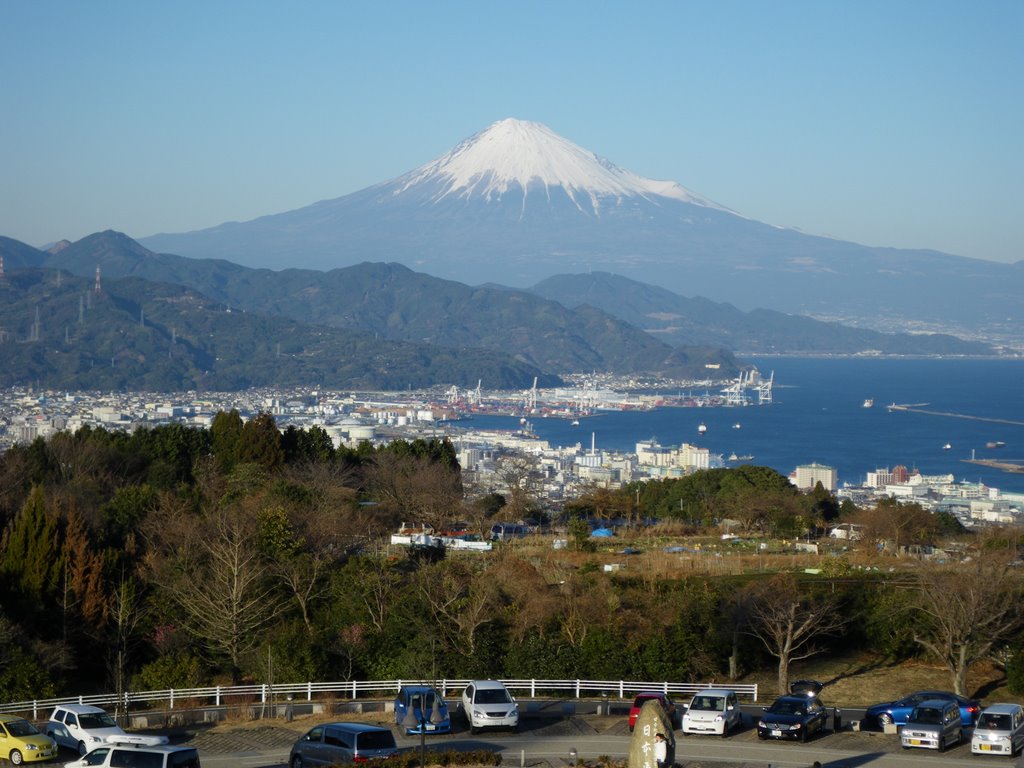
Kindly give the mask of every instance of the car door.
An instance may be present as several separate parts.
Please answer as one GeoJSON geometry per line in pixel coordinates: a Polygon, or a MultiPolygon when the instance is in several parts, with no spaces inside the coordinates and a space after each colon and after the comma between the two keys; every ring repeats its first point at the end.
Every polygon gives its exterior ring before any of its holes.
{"type": "Polygon", "coordinates": [[[734,728],[739,726],[741,716],[737,698],[734,693],[730,693],[727,697],[725,706],[727,707],[724,715],[726,719],[726,729],[734,728]]]}
{"type": "Polygon", "coordinates": [[[306,738],[301,747],[300,752],[304,763],[312,765],[319,765],[325,762],[323,742],[325,726],[317,726],[308,732],[306,738]]]}
{"type": "Polygon", "coordinates": [[[69,714],[65,709],[57,708],[51,717],[51,723],[47,730],[50,736],[61,746],[67,747],[72,749],[77,747],[77,742],[72,742],[65,723],[65,719],[69,714]]]}

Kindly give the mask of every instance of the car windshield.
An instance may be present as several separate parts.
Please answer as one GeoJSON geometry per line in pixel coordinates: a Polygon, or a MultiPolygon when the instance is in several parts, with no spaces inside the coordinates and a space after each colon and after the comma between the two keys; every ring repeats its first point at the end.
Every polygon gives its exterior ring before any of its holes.
{"type": "Polygon", "coordinates": [[[986,714],[979,723],[979,727],[983,729],[1006,731],[1011,730],[1011,717],[1007,714],[986,714]]]}
{"type": "Polygon", "coordinates": [[[915,723],[930,724],[939,724],[942,720],[942,710],[932,707],[918,707],[913,712],[910,719],[915,723]]]}
{"type": "Polygon", "coordinates": [[[411,692],[409,696],[409,705],[415,708],[424,708],[428,709],[433,707],[436,693],[432,690],[424,692],[422,691],[411,692]]]}
{"type": "Polygon", "coordinates": [[[780,699],[773,703],[768,712],[772,714],[793,715],[804,715],[806,711],[805,707],[801,702],[790,699],[780,699]]]}
{"type": "Polygon", "coordinates": [[[39,731],[33,725],[26,720],[21,719],[8,722],[5,725],[11,736],[16,737],[22,737],[39,734],[39,731]]]}
{"type": "Polygon", "coordinates": [[[697,696],[694,700],[691,708],[695,710],[710,711],[720,711],[724,710],[724,698],[711,696],[697,696]]]}
{"type": "Polygon", "coordinates": [[[109,728],[117,727],[116,724],[109,714],[104,712],[100,713],[84,713],[79,716],[79,723],[81,727],[86,729],[109,728]]]}
{"type": "Polygon", "coordinates": [[[510,699],[508,692],[504,689],[489,689],[477,689],[475,697],[475,702],[479,704],[493,704],[508,703],[510,699]]]}

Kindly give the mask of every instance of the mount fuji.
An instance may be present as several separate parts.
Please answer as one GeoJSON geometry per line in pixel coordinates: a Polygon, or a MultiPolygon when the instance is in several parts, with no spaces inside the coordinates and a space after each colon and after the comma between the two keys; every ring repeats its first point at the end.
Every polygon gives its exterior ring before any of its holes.
{"type": "Polygon", "coordinates": [[[187,233],[154,235],[140,240],[149,250],[191,257],[224,259],[250,267],[330,270],[367,261],[398,261],[417,271],[470,284],[495,283],[524,288],[557,274],[602,271],[657,285],[683,295],[698,295],[747,309],[762,308],[843,320],[883,330],[925,328],[985,333],[996,338],[1012,319],[1024,317],[1024,262],[1010,265],[928,251],[870,247],[807,234],[751,220],[674,182],[652,180],[627,171],[565,139],[540,123],[505,119],[468,138],[437,159],[392,180],[295,210],[187,233]]]}

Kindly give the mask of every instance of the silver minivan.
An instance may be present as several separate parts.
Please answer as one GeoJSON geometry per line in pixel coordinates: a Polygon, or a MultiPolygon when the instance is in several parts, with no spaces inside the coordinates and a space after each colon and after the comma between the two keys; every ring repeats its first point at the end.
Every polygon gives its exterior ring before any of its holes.
{"type": "Polygon", "coordinates": [[[979,716],[971,741],[971,753],[976,754],[994,754],[1011,757],[1024,749],[1024,708],[1019,704],[994,704],[984,709],[979,716]]]}
{"type": "Polygon", "coordinates": [[[932,699],[921,702],[914,707],[900,733],[901,744],[904,749],[915,747],[944,751],[949,745],[959,744],[963,738],[963,725],[959,706],[955,701],[932,699]]]}
{"type": "Polygon", "coordinates": [[[349,722],[337,722],[318,725],[301,737],[292,747],[289,758],[289,768],[303,768],[309,766],[334,765],[340,763],[363,762],[367,760],[390,758],[399,752],[391,729],[361,723],[349,722]]]}

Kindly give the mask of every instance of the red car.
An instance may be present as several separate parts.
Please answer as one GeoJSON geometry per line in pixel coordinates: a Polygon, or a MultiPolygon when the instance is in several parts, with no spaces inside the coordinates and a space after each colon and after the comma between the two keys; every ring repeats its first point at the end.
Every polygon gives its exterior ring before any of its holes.
{"type": "Polygon", "coordinates": [[[648,700],[654,700],[659,703],[669,719],[673,729],[679,729],[679,718],[674,701],[666,693],[656,692],[641,692],[635,698],[629,713],[628,724],[630,733],[633,731],[641,708],[648,700]]]}

